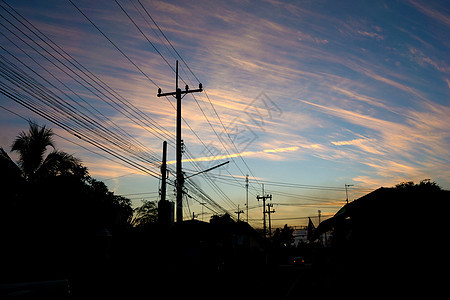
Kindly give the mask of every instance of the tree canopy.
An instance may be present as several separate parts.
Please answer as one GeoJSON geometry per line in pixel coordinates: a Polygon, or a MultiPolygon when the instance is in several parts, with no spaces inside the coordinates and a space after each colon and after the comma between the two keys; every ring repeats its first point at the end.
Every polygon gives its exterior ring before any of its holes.
{"type": "Polygon", "coordinates": [[[83,166],[80,160],[72,155],[57,149],[53,138],[54,134],[51,129],[29,122],[29,131],[20,132],[12,144],[11,151],[19,153],[19,157],[17,163],[13,161],[4,149],[0,147],[0,179],[3,185],[0,217],[2,228],[10,228],[10,235],[19,234],[27,234],[28,230],[35,231],[42,230],[48,235],[56,234],[62,232],[69,236],[80,236],[95,235],[96,231],[105,228],[112,232],[123,230],[130,226],[133,213],[130,200],[110,192],[105,184],[89,176],[87,168],[83,166]]]}
{"type": "MultiPolygon", "coordinates": [[[[39,126],[33,122],[29,122],[29,128],[28,132],[21,131],[14,141],[11,147],[11,151],[19,153],[19,158],[17,166],[20,170],[23,177],[29,181],[36,181],[50,176],[67,175],[75,175],[83,178],[88,177],[87,168],[83,167],[80,160],[65,152],[57,150],[53,139],[54,132],[44,126],[39,126]],[[54,148],[45,158],[44,156],[48,147],[54,148]]],[[[9,157],[2,148],[2,156],[7,160],[9,157]]],[[[8,163],[9,167],[13,168],[14,164],[8,163]]]]}
{"type": "Polygon", "coordinates": [[[440,191],[441,189],[439,185],[437,183],[433,182],[429,179],[423,179],[419,184],[415,184],[413,181],[405,182],[401,182],[394,187],[398,190],[405,191],[440,191]]]}
{"type": "Polygon", "coordinates": [[[281,231],[278,227],[275,231],[272,238],[272,242],[275,246],[282,247],[288,247],[292,246],[295,240],[293,235],[294,229],[286,224],[285,224],[281,231]]]}
{"type": "Polygon", "coordinates": [[[143,204],[139,207],[134,210],[134,216],[132,220],[132,225],[135,227],[144,227],[157,222],[158,220],[158,208],[156,202],[152,201],[143,200],[142,202],[143,204]]]}

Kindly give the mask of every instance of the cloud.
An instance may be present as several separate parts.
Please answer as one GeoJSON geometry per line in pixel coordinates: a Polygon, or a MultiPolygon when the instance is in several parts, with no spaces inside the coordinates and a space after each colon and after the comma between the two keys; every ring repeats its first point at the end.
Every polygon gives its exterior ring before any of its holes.
{"type": "Polygon", "coordinates": [[[413,47],[409,47],[410,56],[410,60],[415,62],[422,66],[428,65],[441,72],[447,73],[450,72],[450,68],[444,61],[438,62],[428,57],[420,50],[413,47]]]}
{"type": "Polygon", "coordinates": [[[398,113],[393,105],[389,105],[385,103],[386,101],[384,100],[369,96],[365,95],[363,95],[352,90],[346,89],[342,87],[333,86],[330,88],[352,99],[360,101],[370,105],[378,107],[391,112],[398,113]]]}
{"type": "MultiPolygon", "coordinates": [[[[375,80],[396,88],[416,97],[423,100],[427,99],[422,93],[415,89],[407,85],[390,78],[385,75],[381,75],[377,72],[375,72],[376,68],[370,69],[364,66],[360,65],[355,65],[355,63],[350,63],[356,71],[360,72],[366,76],[375,80]]],[[[390,74],[394,76],[405,76],[403,75],[393,74],[387,70],[384,74],[390,74]]]]}
{"type": "MultiPolygon", "coordinates": [[[[259,151],[247,151],[239,153],[226,154],[222,155],[208,156],[200,157],[192,159],[183,159],[182,162],[201,162],[221,160],[229,158],[233,158],[241,156],[244,157],[252,157],[257,156],[258,158],[273,159],[279,159],[282,157],[273,155],[274,154],[289,152],[294,152],[299,150],[301,148],[298,146],[292,146],[290,147],[279,148],[271,149],[267,149],[259,151]]],[[[167,164],[174,164],[177,162],[174,160],[172,161],[168,161],[167,164]]]]}
{"type": "Polygon", "coordinates": [[[423,5],[413,0],[408,1],[417,9],[424,14],[433,19],[449,27],[450,27],[450,17],[435,9],[430,8],[423,5]]]}
{"type": "Polygon", "coordinates": [[[362,138],[360,139],[356,139],[348,141],[336,141],[330,142],[334,145],[339,146],[355,146],[366,152],[374,154],[381,155],[385,153],[385,152],[378,150],[379,146],[377,146],[377,140],[374,138],[362,138]]]}
{"type": "MultiPolygon", "coordinates": [[[[210,143],[220,149],[219,153],[231,158],[237,155],[265,160],[288,160],[294,163],[305,158],[332,160],[353,168],[351,177],[363,179],[367,176],[390,176],[396,180],[408,172],[419,174],[424,170],[444,170],[448,164],[448,109],[445,100],[432,98],[447,94],[429,92],[434,73],[450,71],[445,59],[433,46],[435,42],[418,29],[412,34],[400,28],[409,28],[409,24],[395,23],[397,29],[404,33],[393,42],[391,23],[378,18],[376,24],[364,15],[347,18],[313,9],[314,5],[303,2],[292,4],[275,1],[266,1],[254,9],[228,2],[206,3],[196,1],[171,4],[161,1],[144,3],[167,36],[205,86],[210,99],[203,94],[196,95],[197,103],[190,95],[183,99],[183,117],[189,125],[182,124],[183,138],[194,157],[208,161],[217,158],[203,149],[210,143]],[[256,125],[244,111],[262,90],[282,109],[282,115],[266,119],[263,127],[256,125]],[[257,137],[246,149],[238,144],[237,152],[224,133],[223,125],[228,131],[233,122],[251,129],[257,137]],[[422,66],[421,73],[409,72],[409,67],[422,66]],[[214,131],[222,137],[229,154],[223,148],[214,131]],[[208,100],[211,100],[222,121],[217,118],[208,100]],[[441,101],[441,105],[435,104],[430,100],[441,101]]],[[[42,21],[35,23],[40,27],[97,75],[166,129],[162,131],[149,124],[141,125],[134,123],[98,100],[85,90],[80,92],[113,121],[155,152],[160,154],[161,135],[172,141],[175,130],[175,110],[166,99],[156,98],[156,88],[104,39],[71,7],[70,18],[60,14],[56,23],[42,21]]],[[[96,9],[96,4],[84,4],[87,14],[164,90],[172,90],[174,86],[174,73],[144,39],[115,4],[111,3],[106,9],[96,9]]],[[[129,3],[122,2],[124,6],[172,65],[175,59],[170,46],[156,36],[150,27],[129,3]]],[[[448,18],[434,8],[411,1],[416,9],[444,24],[448,24],[448,18]]],[[[190,85],[197,84],[180,61],[180,74],[190,85]]],[[[441,86],[450,86],[448,75],[439,73],[441,86]]],[[[99,163],[92,168],[99,168],[99,174],[108,173],[99,163]]],[[[45,12],[50,18],[56,14],[45,12]]]]}
{"type": "Polygon", "coordinates": [[[371,32],[359,30],[357,30],[357,33],[360,35],[365,36],[376,39],[377,40],[383,40],[384,38],[384,36],[376,32],[371,32]]]}
{"type": "Polygon", "coordinates": [[[363,137],[356,139],[340,141],[331,141],[332,144],[341,148],[345,146],[354,146],[364,151],[365,155],[348,152],[351,150],[342,150],[333,154],[327,153],[321,158],[335,159],[350,155],[360,163],[368,166],[377,171],[375,175],[390,178],[407,178],[412,175],[414,178],[438,176],[449,173],[442,166],[449,166],[448,140],[450,136],[450,129],[447,117],[450,113],[450,108],[430,102],[424,102],[420,110],[404,109],[403,120],[399,119],[394,122],[346,109],[322,105],[299,99],[302,102],[312,106],[322,112],[342,119],[352,124],[371,130],[370,138],[363,137]]]}
{"type": "Polygon", "coordinates": [[[370,189],[376,189],[380,187],[390,187],[398,183],[405,181],[409,181],[411,180],[406,180],[405,177],[394,176],[384,177],[379,177],[371,175],[372,176],[360,175],[359,176],[353,177],[352,180],[358,184],[358,187],[362,187],[370,189]]]}

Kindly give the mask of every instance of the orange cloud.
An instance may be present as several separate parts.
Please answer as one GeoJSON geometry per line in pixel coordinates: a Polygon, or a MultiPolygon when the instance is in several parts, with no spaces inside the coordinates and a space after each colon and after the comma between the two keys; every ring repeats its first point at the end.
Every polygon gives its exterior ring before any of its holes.
{"type": "Polygon", "coordinates": [[[447,140],[450,136],[450,128],[448,122],[448,115],[450,115],[450,108],[427,101],[422,102],[421,111],[406,109],[400,116],[404,119],[397,122],[390,121],[337,107],[323,105],[304,100],[298,99],[299,101],[312,106],[321,112],[341,118],[348,122],[375,131],[370,139],[364,137],[351,140],[330,142],[336,146],[352,145],[372,155],[363,157],[350,152],[345,149],[329,153],[319,153],[320,158],[333,159],[342,158],[347,156],[375,169],[378,176],[397,179],[411,176],[415,178],[429,178],[431,169],[436,176],[449,173],[441,168],[437,169],[437,166],[448,166],[448,145],[447,140]],[[420,160],[416,159],[418,155],[422,156],[420,160]]]}
{"type": "MultiPolygon", "coordinates": [[[[256,156],[260,156],[265,153],[271,153],[269,154],[276,153],[293,152],[300,149],[300,147],[296,146],[292,146],[290,147],[271,149],[267,149],[259,151],[247,151],[239,153],[227,154],[223,155],[209,156],[202,157],[191,159],[184,159],[181,161],[186,162],[194,162],[209,161],[222,160],[228,158],[232,158],[241,156],[245,157],[256,156]]],[[[172,161],[168,161],[167,164],[174,164],[177,162],[174,160],[172,161]]],[[[269,156],[265,156],[269,158],[271,157],[269,156]]]]}
{"type": "Polygon", "coordinates": [[[386,153],[377,149],[377,140],[374,138],[369,139],[367,138],[363,138],[359,139],[356,139],[348,141],[340,141],[330,142],[334,145],[339,146],[344,146],[348,145],[355,146],[366,152],[374,154],[378,154],[380,155],[386,153]]]}

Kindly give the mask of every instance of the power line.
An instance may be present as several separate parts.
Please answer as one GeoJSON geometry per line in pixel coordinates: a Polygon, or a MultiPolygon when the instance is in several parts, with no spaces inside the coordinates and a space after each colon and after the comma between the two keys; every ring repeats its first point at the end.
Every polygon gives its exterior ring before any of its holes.
{"type": "Polygon", "coordinates": [[[144,10],[147,15],[152,21],[162,35],[174,51],[185,65],[194,77],[196,78],[198,84],[200,81],[197,76],[196,76],[183,58],[170,41],[161,29],[154,19],[143,5],[140,0],[137,1],[144,10]]]}
{"type": "MultiPolygon", "coordinates": [[[[6,96],[12,100],[22,105],[74,135],[84,140],[102,150],[152,176],[157,177],[152,171],[124,157],[113,150],[108,148],[91,138],[88,134],[67,125],[60,121],[58,117],[33,105],[34,100],[33,99],[22,94],[15,89],[1,82],[0,89],[0,93],[6,96]]],[[[30,94],[38,93],[38,98],[54,97],[51,95],[46,93],[45,88],[31,78],[23,77],[27,74],[10,62],[2,55],[0,55],[1,59],[0,64],[0,69],[2,77],[12,84],[30,94]],[[9,67],[3,62],[6,62],[14,68],[9,67]]]]}
{"type": "MultiPolygon", "coordinates": [[[[293,217],[279,218],[275,218],[271,220],[276,221],[293,220],[298,220],[312,218],[318,218],[318,216],[304,216],[300,217],[293,217]]],[[[324,217],[329,216],[331,216],[335,214],[328,214],[324,217]]]]}
{"type": "MultiPolygon", "coordinates": [[[[77,137],[106,152],[123,162],[147,173],[151,172],[140,164],[132,161],[107,145],[107,143],[113,144],[117,149],[123,152],[129,152],[135,159],[154,164],[158,167],[159,159],[155,154],[150,161],[131,152],[129,148],[139,148],[130,142],[125,143],[125,135],[118,136],[101,123],[111,121],[76,92],[60,80],[52,73],[2,32],[2,34],[6,39],[55,80],[88,106],[95,110],[95,113],[74,99],[68,93],[46,79],[31,68],[25,65],[34,75],[42,79],[48,85],[65,96],[65,100],[43,86],[19,68],[13,67],[16,73],[4,65],[2,75],[3,79],[14,78],[15,82],[9,81],[9,85],[2,82],[2,94],[8,97],[77,137]],[[103,116],[103,120],[96,120],[99,116],[103,116]],[[79,109],[86,111],[90,116],[86,114],[79,109]],[[29,97],[22,93],[27,93],[29,97]]],[[[16,33],[2,24],[5,29],[23,43],[81,86],[98,98],[104,101],[103,97],[115,104],[112,107],[123,113],[128,108],[138,115],[142,116],[142,112],[138,111],[108,85],[91,72],[38,29],[15,10],[6,4],[12,11],[8,11],[3,5],[2,9],[6,12],[43,43],[40,43],[20,29],[2,15],[3,19],[19,33],[16,33]],[[30,42],[34,43],[41,51],[32,46],[30,42]],[[14,16],[11,12],[15,12],[18,17],[14,16]],[[64,63],[63,59],[69,63],[64,63]],[[19,16],[23,21],[19,20],[19,16]]],[[[86,16],[74,3],[70,1],[91,24],[129,60],[131,59],[86,16]]],[[[229,197],[208,177],[209,181],[214,190],[233,206],[234,204],[229,197]]],[[[134,121],[133,115],[124,115],[134,121]]],[[[18,58],[14,56],[16,60],[22,63],[18,58]]],[[[161,126],[160,132],[165,132],[161,126]]],[[[121,133],[127,133],[123,129],[121,133]]]]}
{"type": "MultiPolygon", "coordinates": [[[[24,26],[54,51],[59,55],[66,60],[79,71],[81,71],[85,75],[91,80],[94,80],[93,76],[104,84],[100,79],[90,72],[60,47],[53,42],[44,34],[40,31],[27,20],[22,17],[17,11],[15,11],[18,15],[24,19],[30,26],[36,30],[35,32],[29,27],[19,20],[14,16],[13,16],[18,22],[24,26]],[[37,31],[47,39],[47,40],[55,46],[53,46],[39,36],[36,32],[37,31]],[[79,67],[70,61],[67,56],[76,62],[80,67],[79,67]],[[90,74],[87,74],[79,68],[81,67],[90,74]],[[54,48],[56,47],[61,50],[61,52],[54,48]],[[64,55],[61,53],[62,51],[64,55]]],[[[33,47],[29,43],[25,41],[15,33],[1,24],[4,27],[11,33],[33,50],[56,67],[74,80],[96,96],[100,99],[104,101],[109,105],[112,105],[103,99],[91,89],[68,73],[33,47]]],[[[9,24],[21,32],[21,33],[47,53],[51,57],[61,64],[75,75],[108,98],[108,99],[113,100],[91,84],[89,81],[87,81],[51,53],[41,45],[36,42],[29,36],[19,29],[9,21],[7,20],[9,24]]],[[[92,108],[94,107],[88,103],[88,102],[74,92],[63,83],[56,77],[44,67],[40,64],[27,53],[19,46],[13,42],[9,38],[2,34],[4,36],[14,45],[34,62],[49,74],[60,83],[73,93],[81,100],[92,108]]],[[[116,125],[115,127],[117,128],[127,135],[130,139],[131,136],[122,129],[116,125]]],[[[81,105],[81,103],[77,102],[72,99],[73,103],[77,105],[81,105]]],[[[12,16],[12,14],[6,10],[2,5],[1,7],[12,16]]],[[[115,124],[109,120],[107,120],[110,124],[115,124]]],[[[131,119],[130,116],[125,114],[125,116],[131,119]]],[[[122,113],[125,110],[117,110],[122,113]]],[[[147,149],[146,153],[152,152],[147,149]]],[[[126,140],[127,138],[122,138],[122,140],[126,140]]],[[[101,86],[96,80],[95,82],[101,86]]],[[[90,113],[94,116],[98,115],[90,113]]],[[[108,85],[109,90],[113,90],[109,87],[108,85]]],[[[99,114],[101,115],[106,118],[103,114],[99,114]]],[[[2,18],[6,20],[3,15],[2,18]]],[[[47,83],[49,81],[44,79],[47,83]]],[[[68,94],[62,92],[66,95],[68,94]]],[[[98,113],[98,110],[95,111],[98,113]]],[[[116,107],[112,107],[116,109],[116,107]]]]}
{"type": "MultiPolygon", "coordinates": [[[[48,90],[46,88],[30,77],[17,66],[8,60],[2,55],[0,55],[2,59],[1,65],[2,77],[18,88],[31,95],[38,93],[35,98],[47,101],[50,106],[58,103],[58,109],[63,113],[68,114],[75,120],[79,126],[79,130],[82,130],[85,134],[89,134],[88,132],[93,130],[93,123],[89,119],[83,118],[83,120],[78,119],[75,114],[78,113],[69,108],[69,110],[64,110],[69,107],[63,106],[68,103],[66,102],[48,90]],[[4,62],[8,63],[10,67],[6,66],[4,62]]],[[[38,104],[33,98],[29,98],[28,105],[38,104]]],[[[107,138],[105,139],[120,148],[120,145],[107,138]]],[[[17,91],[16,89],[16,95],[21,95],[17,91]]],[[[55,114],[54,118],[59,119],[55,114]]],[[[97,133],[97,137],[102,137],[97,133]]],[[[11,89],[11,85],[7,88],[11,89]]],[[[41,110],[43,107],[40,104],[41,110]]]]}
{"type": "MultiPolygon", "coordinates": [[[[142,35],[147,41],[157,52],[170,68],[175,71],[168,61],[150,40],[139,26],[120,4],[117,0],[116,2],[121,9],[142,35]]],[[[193,72],[186,63],[186,62],[175,48],[167,37],[162,31],[153,18],[141,3],[139,3],[146,13],[147,15],[157,27],[160,32],[175,52],[180,58],[190,71],[193,72]]],[[[224,197],[225,200],[232,201],[228,197],[214,182],[209,179],[207,175],[203,177],[207,179],[212,188],[224,197]]],[[[224,148],[226,150],[225,146],[206,115],[203,110],[195,96],[196,95],[192,95],[194,99],[201,111],[207,121],[216,135],[218,137],[224,148]]],[[[206,145],[204,143],[198,135],[186,121],[183,117],[183,120],[185,123],[194,134],[197,138],[205,147],[207,149],[206,145]]],[[[180,77],[183,81],[186,85],[186,83],[177,73],[177,77],[180,77]]],[[[239,166],[233,161],[240,170],[239,166]]],[[[197,79],[197,77],[193,74],[197,79]]]]}
{"type": "MultiPolygon", "coordinates": [[[[82,119],[79,118],[79,116],[75,115],[80,113],[77,109],[66,101],[65,100],[63,105],[58,98],[51,97],[49,98],[47,94],[45,97],[47,100],[52,99],[53,105],[57,105],[57,108],[67,116],[70,116],[76,123],[79,129],[84,128],[83,130],[95,130],[96,132],[95,126],[101,129],[104,133],[108,135],[112,138],[116,140],[116,147],[118,143],[122,143],[122,147],[124,146],[130,148],[139,149],[139,147],[143,146],[143,144],[134,139],[134,141],[140,144],[141,146],[135,146],[129,147],[130,143],[126,144],[123,144],[123,141],[128,140],[133,137],[120,128],[121,127],[116,126],[121,132],[126,134],[127,138],[123,133],[120,138],[115,138],[116,135],[112,134],[106,127],[104,127],[94,119],[87,119],[86,115],[82,115],[82,119]],[[92,124],[86,127],[82,124],[92,124]],[[64,105],[69,105],[67,106],[64,109],[64,105]],[[84,123],[86,121],[89,123],[84,123]]],[[[21,24],[30,31],[36,36],[44,42],[44,44],[48,46],[54,51],[66,60],[79,71],[80,71],[89,78],[89,80],[96,82],[109,93],[115,93],[109,86],[105,87],[102,87],[101,84],[105,85],[106,84],[93,74],[90,72],[60,47],[52,42],[47,36],[40,31],[27,20],[22,17],[18,12],[13,9],[8,5],[9,7],[21,17],[31,26],[29,27],[21,21],[14,16],[13,17],[21,24]],[[41,38],[36,32],[36,31],[54,45],[53,47],[46,41],[41,38]],[[67,57],[73,60],[77,65],[69,61],[67,57]],[[84,69],[88,74],[81,70],[80,67],[84,69]],[[34,28],[34,32],[30,27],[34,28]],[[60,51],[56,50],[57,47],[60,51]]],[[[30,40],[41,48],[45,52],[51,57],[61,64],[75,75],[80,76],[67,65],[57,58],[51,53],[33,40],[30,36],[25,34],[22,30],[20,30],[2,15],[2,18],[30,40]]],[[[7,37],[2,33],[2,35],[6,37],[9,41],[19,49],[31,59],[39,66],[48,73],[53,76],[53,78],[63,85],[80,99],[82,100],[92,108],[96,109],[66,85],[59,80],[50,72],[24,51],[18,45],[13,42],[7,37]]],[[[52,61],[48,60],[48,57],[42,56],[46,59],[60,70],[73,79],[78,83],[83,86],[99,98],[103,100],[102,98],[91,89],[76,79],[71,75],[62,69],[52,61]]],[[[67,93],[58,88],[47,80],[42,77],[46,82],[59,91],[69,99],[75,104],[80,105],[80,103],[71,98],[67,93]]],[[[37,53],[42,54],[34,48],[27,42],[8,29],[8,31],[16,36],[20,40],[27,45],[37,53]]],[[[90,112],[92,116],[99,116],[97,114],[91,113],[86,107],[80,106],[88,112],[90,112]]],[[[143,151],[139,151],[142,153],[151,153],[153,152],[147,148],[143,151]]],[[[115,101],[95,87],[94,88],[98,91],[104,96],[106,96],[111,100],[115,101]]],[[[152,160],[154,160],[156,164],[159,160],[154,153],[152,160]]],[[[93,87],[94,86],[89,82],[81,77],[79,78],[83,80],[88,84],[93,87]]],[[[104,119],[114,125],[114,123],[109,120],[102,114],[99,114],[104,117],[104,119]]],[[[7,11],[5,7],[2,6],[2,9],[12,16],[11,12],[7,11]]],[[[142,112],[134,110],[138,114],[142,117],[142,112]]],[[[39,94],[42,95],[42,91],[39,87],[39,94]]],[[[39,104],[40,109],[44,109],[45,108],[39,104]]],[[[115,97],[119,96],[122,97],[116,93],[115,97]]],[[[164,129],[161,129],[160,132],[164,132],[164,129]]],[[[35,101],[33,105],[38,105],[35,101]]],[[[129,117],[131,116],[126,116],[132,120],[134,119],[129,117]]],[[[36,75],[41,76],[35,72],[34,72],[36,75]]],[[[27,85],[29,88],[29,80],[27,85]]],[[[155,121],[154,125],[158,125],[155,121]]],[[[0,24],[4,27],[6,25],[0,24]]],[[[5,76],[12,76],[10,74],[5,76]]],[[[122,104],[128,104],[124,103],[122,100],[122,104]]],[[[107,140],[111,141],[108,137],[107,140]]],[[[100,111],[96,110],[97,113],[100,111]]],[[[105,102],[109,104],[106,100],[105,102]]],[[[115,103],[119,105],[116,101],[115,103]]],[[[33,71],[32,69],[29,70],[33,71]]],[[[122,106],[119,107],[123,108],[122,106]]]]}
{"type": "MultiPolygon", "coordinates": [[[[117,1],[115,1],[122,11],[145,38],[157,52],[166,63],[173,70],[171,66],[162,54],[150,40],[133,19],[127,12],[121,4],[117,1]]],[[[217,190],[219,194],[221,194],[223,198],[233,204],[231,200],[228,197],[215,183],[210,180],[210,185],[211,185],[216,192],[217,190]]],[[[195,135],[199,138],[197,134],[195,134],[195,130],[194,132],[190,126],[188,127],[193,131],[195,135]]],[[[149,15],[148,12],[147,10],[147,14],[149,15]]],[[[180,54],[177,52],[176,50],[177,54],[180,54]]]]}
{"type": "MultiPolygon", "coordinates": [[[[198,82],[201,82],[198,78],[181,55],[176,49],[165,34],[155,20],[141,2],[138,0],[138,2],[147,15],[176,54],[181,60],[198,82]]],[[[206,96],[211,106],[223,129],[226,135],[229,139],[234,149],[252,176],[258,182],[256,177],[243,158],[229,134],[223,122],[213,104],[208,94],[204,91],[206,96]]],[[[194,95],[192,95],[197,105],[216,136],[224,149],[228,155],[230,154],[227,148],[223,142],[221,138],[206,115],[201,106],[194,95]]],[[[170,67],[170,65],[160,52],[156,48],[139,28],[135,22],[133,21],[134,24],[145,37],[149,43],[153,46],[164,60],[170,67]]],[[[236,166],[243,175],[245,175],[244,173],[232,157],[230,158],[236,166]]],[[[254,187],[255,191],[258,190],[254,187]]]]}
{"type": "MultiPolygon", "coordinates": [[[[130,166],[120,161],[115,160],[110,157],[103,154],[99,152],[97,152],[78,143],[72,140],[68,139],[63,136],[56,133],[53,134],[66,141],[78,146],[79,147],[84,149],[85,150],[95,154],[113,162],[121,165],[125,167],[130,168],[130,166]]],[[[0,104],[0,108],[1,108],[11,113],[24,120],[25,121],[29,121],[28,119],[17,113],[1,105],[0,104]]],[[[138,174],[135,172],[131,173],[134,174],[138,174]]],[[[35,124],[39,127],[41,125],[35,124]]],[[[109,179],[104,179],[107,180],[109,179]]]]}
{"type": "Polygon", "coordinates": [[[140,28],[123,7],[117,0],[115,0],[116,4],[119,6],[122,11],[134,25],[142,35],[153,48],[173,71],[175,72],[175,71],[168,61],[166,59],[162,54],[150,40],[147,36],[140,28]]]}
{"type": "Polygon", "coordinates": [[[129,56],[124,53],[107,35],[89,18],[72,0],[69,0],[70,3],[88,20],[105,38],[123,55],[135,68],[139,70],[141,74],[145,76],[148,80],[158,88],[160,87],[144,72],[143,72],[141,68],[129,58],[129,56]]]}

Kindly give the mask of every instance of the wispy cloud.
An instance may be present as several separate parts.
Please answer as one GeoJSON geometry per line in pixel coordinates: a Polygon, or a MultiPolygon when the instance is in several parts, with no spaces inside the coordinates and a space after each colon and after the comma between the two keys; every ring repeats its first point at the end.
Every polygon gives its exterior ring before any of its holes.
{"type": "MultiPolygon", "coordinates": [[[[448,176],[449,163],[448,142],[450,138],[448,118],[450,112],[446,101],[450,87],[449,66],[443,34],[450,24],[447,15],[432,4],[411,0],[410,4],[400,3],[401,13],[367,3],[372,13],[331,10],[325,10],[313,1],[291,3],[269,0],[252,7],[236,2],[183,1],[179,2],[152,1],[144,3],[167,36],[205,86],[210,99],[203,94],[196,94],[197,103],[190,94],[183,99],[183,114],[182,135],[196,162],[203,162],[236,158],[241,155],[260,169],[275,161],[297,166],[303,163],[328,172],[318,172],[312,180],[319,181],[347,180],[351,178],[362,185],[378,185],[413,177],[448,176]],[[256,125],[244,111],[262,90],[270,97],[283,113],[266,119],[263,127],[256,125]],[[233,123],[249,128],[257,138],[246,148],[238,144],[236,151],[224,131],[231,131],[233,123]],[[415,23],[412,31],[411,15],[403,14],[403,8],[428,20],[434,19],[432,37],[415,23]],[[219,156],[205,150],[205,146],[217,147],[219,156]],[[397,20],[385,21],[390,15],[397,16],[397,20]],[[382,14],[384,18],[371,18],[382,14]],[[331,172],[334,166],[338,171],[331,172]]],[[[151,124],[141,125],[131,121],[86,91],[80,92],[113,121],[156,153],[160,153],[161,139],[166,138],[172,141],[175,130],[175,108],[165,99],[156,97],[156,88],[122,56],[71,7],[66,7],[61,15],[41,11],[36,24],[97,75],[155,120],[164,130],[156,129],[151,124]]],[[[83,7],[98,25],[165,91],[174,89],[174,73],[134,27],[113,1],[103,9],[94,2],[85,2],[83,7]]],[[[145,22],[132,5],[123,1],[125,7],[171,65],[175,60],[171,47],[153,33],[154,26],[145,22]]],[[[129,172],[128,168],[114,167],[109,160],[103,162],[82,152],[95,175],[109,177],[129,172]]],[[[190,86],[198,84],[180,61],[180,75],[190,86]]],[[[293,167],[296,171],[287,175],[302,177],[305,169],[293,167]]],[[[28,15],[32,20],[35,12],[29,8],[28,15]]],[[[169,148],[169,158],[173,159],[173,148],[169,148]]],[[[64,82],[75,84],[64,75],[64,82]]]]}
{"type": "Polygon", "coordinates": [[[448,66],[447,65],[445,61],[438,62],[427,56],[420,50],[413,47],[409,48],[410,55],[410,59],[415,62],[422,66],[427,65],[431,66],[437,70],[441,72],[447,73],[450,72],[450,67],[448,66]]]}
{"type": "Polygon", "coordinates": [[[384,38],[384,36],[376,32],[371,32],[359,30],[357,30],[357,33],[363,36],[365,36],[376,39],[377,40],[383,40],[384,38]]]}
{"type": "Polygon", "coordinates": [[[339,146],[355,146],[366,152],[380,155],[385,153],[377,149],[377,140],[374,138],[359,138],[361,139],[356,139],[348,141],[334,141],[330,142],[334,145],[339,146]]]}
{"type": "Polygon", "coordinates": [[[421,12],[431,18],[438,21],[447,26],[450,27],[450,17],[439,11],[435,9],[428,7],[427,6],[420,3],[418,1],[410,0],[409,2],[416,8],[421,12]]]}
{"type": "MultiPolygon", "coordinates": [[[[367,154],[355,156],[360,162],[376,170],[378,176],[394,178],[412,176],[416,177],[420,175],[427,176],[425,170],[431,171],[426,163],[440,161],[441,165],[448,165],[450,161],[447,140],[450,136],[450,130],[442,126],[449,126],[444,114],[450,113],[447,107],[440,106],[435,104],[427,103],[422,106],[423,111],[405,110],[403,122],[386,120],[346,109],[322,105],[303,100],[298,100],[310,105],[324,113],[343,119],[347,122],[372,130],[371,138],[365,137],[351,140],[339,141],[331,141],[333,145],[341,147],[346,146],[354,146],[367,154]],[[426,156],[417,161],[418,153],[426,153],[426,156]]],[[[440,176],[442,170],[439,170],[434,176],[440,176]]]]}
{"type": "MultiPolygon", "coordinates": [[[[186,162],[201,162],[221,160],[229,158],[233,158],[241,156],[244,157],[254,157],[256,156],[260,158],[270,159],[274,159],[278,160],[282,158],[281,156],[275,154],[298,151],[301,148],[298,146],[293,146],[289,147],[271,149],[267,149],[259,151],[247,151],[240,153],[236,153],[221,155],[210,156],[200,157],[192,159],[185,159],[181,161],[186,162]]],[[[174,160],[172,161],[168,161],[167,164],[174,164],[177,162],[174,160]]]]}

